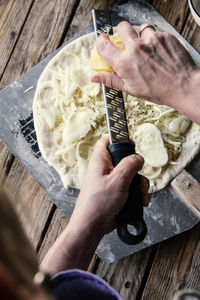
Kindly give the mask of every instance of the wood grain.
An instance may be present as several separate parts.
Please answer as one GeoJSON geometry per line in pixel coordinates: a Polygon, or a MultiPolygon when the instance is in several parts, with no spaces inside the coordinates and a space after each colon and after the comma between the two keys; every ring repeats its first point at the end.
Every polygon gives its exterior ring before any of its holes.
{"type": "Polygon", "coordinates": [[[172,0],[164,0],[166,1],[160,0],[149,0],[148,2],[168,21],[176,30],[180,32],[181,31],[188,13],[189,9],[187,0],[181,0],[183,1],[176,0],[170,1],[172,0]]]}
{"type": "Polygon", "coordinates": [[[187,41],[200,53],[200,27],[197,25],[192,16],[191,13],[190,13],[185,25],[185,26],[183,30],[182,34],[187,41]]]}
{"type": "Polygon", "coordinates": [[[190,174],[187,171],[183,170],[171,183],[171,185],[176,192],[185,202],[188,206],[188,208],[194,210],[194,211],[199,217],[200,219],[200,183],[190,174]]]}
{"type": "Polygon", "coordinates": [[[179,290],[186,288],[194,289],[198,290],[200,286],[200,274],[199,270],[200,262],[200,224],[193,229],[185,233],[164,242],[160,244],[144,291],[143,295],[141,299],[146,300],[152,299],[157,300],[163,299],[165,300],[172,299],[175,293],[179,290]]]}
{"type": "Polygon", "coordinates": [[[81,0],[79,5],[77,9],[69,29],[65,37],[65,41],[69,40],[71,38],[76,34],[91,24],[92,24],[92,17],[91,10],[94,9],[102,9],[107,10],[114,5],[115,1],[113,0],[101,1],[89,0],[81,0]]]}
{"type": "Polygon", "coordinates": [[[0,39],[1,43],[0,52],[0,77],[1,77],[8,61],[13,50],[27,16],[27,15],[32,4],[33,0],[5,0],[0,2],[0,39]]]}
{"type": "MultiPolygon", "coordinates": [[[[0,87],[2,87],[14,80],[31,67],[57,48],[64,33],[66,24],[69,20],[75,4],[74,0],[68,1],[64,0],[50,1],[45,0],[41,1],[36,0],[33,5],[27,19],[7,67],[1,80],[0,87]]],[[[17,202],[13,202],[21,219],[27,233],[36,248],[40,241],[42,232],[52,208],[52,203],[28,173],[16,159],[11,168],[6,181],[6,185],[7,193],[15,199],[18,198],[17,202]]],[[[2,169],[5,169],[6,157],[8,157],[7,161],[10,162],[10,154],[3,146],[1,154],[3,161],[2,169]]]]}
{"type": "Polygon", "coordinates": [[[110,284],[121,296],[125,300],[132,300],[137,298],[142,282],[145,276],[145,271],[146,273],[148,263],[150,262],[153,249],[153,247],[151,247],[125,258],[113,263],[109,264],[104,263],[101,261],[97,269],[96,274],[102,278],[110,284]]]}
{"type": "Polygon", "coordinates": [[[57,48],[64,33],[65,27],[69,20],[73,10],[76,1],[72,0],[58,0],[54,1],[42,0],[35,0],[35,1],[29,14],[11,58],[5,72],[3,76],[0,85],[0,89],[6,85],[17,78],[57,48]]]}
{"type": "MultiPolygon", "coordinates": [[[[31,0],[0,1],[0,16],[4,15],[0,21],[0,25],[7,22],[4,29],[0,28],[2,35],[0,35],[1,45],[5,44],[8,50],[0,50],[4,57],[1,69],[4,70],[10,56],[12,54],[0,85],[1,88],[9,83],[57,48],[63,40],[67,40],[73,36],[91,23],[90,8],[104,9],[112,5],[113,1],[95,1],[89,0],[73,1],[59,0],[55,1],[35,0],[33,6],[31,0]],[[32,8],[25,23],[26,15],[25,11],[20,12],[21,5],[26,2],[32,8]],[[10,34],[13,30],[12,23],[16,28],[16,35],[10,34]],[[10,41],[11,35],[15,38],[10,41]],[[14,6],[16,12],[12,11],[14,6]],[[6,18],[10,19],[8,23],[6,18]]],[[[109,265],[102,262],[95,256],[91,264],[90,269],[111,284],[121,295],[126,300],[145,299],[166,300],[171,299],[177,290],[187,287],[188,288],[198,289],[200,285],[200,255],[200,225],[192,230],[160,244],[157,252],[150,248],[109,265]]],[[[16,159],[12,165],[13,158],[9,151],[0,143],[0,171],[7,176],[5,185],[9,194],[14,198],[13,202],[20,216],[26,231],[33,243],[34,247],[38,247],[44,229],[49,223],[53,206],[50,200],[16,159]]],[[[151,0],[152,5],[180,32],[190,41],[192,45],[199,49],[199,29],[195,24],[192,18],[188,13],[188,6],[187,1],[151,0]]],[[[66,225],[67,221],[61,217],[60,211],[56,210],[39,251],[40,260],[66,225]]]]}
{"type": "Polygon", "coordinates": [[[8,174],[13,161],[13,156],[6,146],[0,141],[0,183],[4,181],[7,175],[8,174]]]}
{"type": "Polygon", "coordinates": [[[40,187],[33,179],[26,170],[26,169],[22,167],[20,163],[15,159],[14,163],[13,163],[8,175],[6,178],[4,186],[6,191],[8,195],[11,199],[14,206],[21,220],[25,230],[34,247],[37,247],[38,242],[40,239],[41,234],[53,205],[52,201],[48,197],[43,191],[40,187]]]}
{"type": "Polygon", "coordinates": [[[38,253],[39,262],[41,262],[45,255],[49,249],[53,244],[57,238],[59,236],[66,226],[68,222],[66,218],[64,217],[59,209],[56,209],[50,224],[47,231],[44,239],[38,253]]]}
{"type": "MultiPolygon", "coordinates": [[[[0,78],[1,78],[5,69],[9,59],[15,46],[21,30],[22,29],[30,8],[32,4],[33,0],[5,0],[0,2],[0,45],[1,43],[0,51],[0,78]]],[[[4,144],[0,140],[0,183],[6,177],[12,164],[13,160],[13,156],[4,144]]]]}

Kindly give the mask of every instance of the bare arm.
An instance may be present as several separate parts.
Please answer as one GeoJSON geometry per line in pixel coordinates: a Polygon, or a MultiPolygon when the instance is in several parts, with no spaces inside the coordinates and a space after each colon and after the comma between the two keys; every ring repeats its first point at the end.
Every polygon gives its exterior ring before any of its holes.
{"type": "MultiPolygon", "coordinates": [[[[72,216],[66,228],[48,252],[40,266],[41,270],[54,275],[60,271],[73,268],[87,269],[91,259],[103,235],[113,230],[116,226],[116,216],[125,203],[128,193],[129,186],[135,174],[142,168],[143,162],[143,158],[138,155],[132,155],[125,158],[114,168],[112,164],[110,155],[107,150],[107,146],[109,142],[107,138],[102,138],[97,144],[89,164],[88,170],[72,216]]],[[[144,205],[149,205],[148,192],[149,184],[147,178],[142,178],[140,187],[143,194],[143,199],[144,205]]]]}
{"type": "Polygon", "coordinates": [[[116,73],[104,72],[100,72],[92,76],[92,81],[103,83],[111,87],[122,90],[134,96],[140,97],[158,104],[168,105],[172,107],[187,116],[195,122],[200,123],[200,71],[195,64],[187,51],[174,36],[168,33],[155,32],[152,28],[148,28],[144,29],[139,37],[130,24],[126,22],[121,22],[117,28],[118,33],[126,49],[121,51],[114,46],[109,40],[108,36],[103,35],[98,38],[96,44],[98,52],[112,67],[116,73]]]}

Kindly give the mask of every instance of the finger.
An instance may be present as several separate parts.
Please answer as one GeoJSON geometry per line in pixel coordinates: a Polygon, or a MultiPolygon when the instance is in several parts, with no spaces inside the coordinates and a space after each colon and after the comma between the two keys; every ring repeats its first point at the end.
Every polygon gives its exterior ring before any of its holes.
{"type": "Polygon", "coordinates": [[[99,54],[109,65],[113,66],[115,61],[115,58],[120,54],[121,50],[120,50],[110,42],[109,37],[106,35],[100,35],[96,41],[96,47],[99,54]]]}
{"type": "Polygon", "coordinates": [[[129,141],[135,146],[135,142],[132,140],[129,141]]]}
{"type": "Polygon", "coordinates": [[[143,195],[144,195],[148,194],[149,186],[150,185],[149,182],[148,178],[147,178],[144,176],[140,175],[140,189],[143,195]]]}
{"type": "Polygon", "coordinates": [[[142,24],[140,27],[139,33],[141,38],[145,41],[147,42],[151,41],[154,36],[155,38],[155,34],[156,30],[152,25],[148,24],[142,24]]]}
{"type": "Polygon", "coordinates": [[[124,83],[122,79],[115,73],[107,72],[100,72],[93,75],[92,74],[91,81],[94,82],[95,82],[103,84],[111,88],[117,89],[120,90],[124,90],[124,83]]]}
{"type": "Polygon", "coordinates": [[[98,140],[94,148],[93,156],[96,155],[94,156],[98,156],[104,152],[107,151],[107,147],[109,144],[109,138],[107,137],[102,137],[102,138],[98,140]]]}
{"type": "Polygon", "coordinates": [[[150,201],[150,198],[148,194],[149,186],[150,185],[149,182],[148,178],[144,177],[146,176],[140,175],[140,188],[142,195],[143,204],[144,206],[148,206],[150,201]]]}
{"type": "Polygon", "coordinates": [[[130,184],[133,178],[139,170],[141,170],[142,167],[144,163],[144,161],[143,157],[137,154],[136,154],[125,157],[121,160],[118,165],[114,168],[113,172],[116,176],[120,183],[124,184],[128,187],[130,184]]]}
{"type": "Polygon", "coordinates": [[[145,196],[144,194],[142,198],[143,202],[143,206],[148,206],[150,202],[150,197],[147,193],[145,196]]]}
{"type": "Polygon", "coordinates": [[[138,34],[137,33],[133,28],[130,23],[124,21],[120,23],[119,23],[117,27],[117,31],[123,43],[126,48],[129,47],[130,43],[135,39],[138,38],[138,34]]]}
{"type": "Polygon", "coordinates": [[[102,175],[110,173],[114,168],[113,166],[111,157],[109,152],[108,151],[107,147],[109,143],[109,138],[107,137],[103,137],[97,142],[94,148],[94,151],[89,162],[89,167],[95,168],[96,172],[97,173],[102,175]]]}

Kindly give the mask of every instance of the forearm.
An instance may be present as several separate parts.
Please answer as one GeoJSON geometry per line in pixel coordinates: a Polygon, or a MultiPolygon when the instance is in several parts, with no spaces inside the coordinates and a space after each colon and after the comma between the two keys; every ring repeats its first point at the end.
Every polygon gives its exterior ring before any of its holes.
{"type": "Polygon", "coordinates": [[[54,244],[50,249],[44,258],[40,266],[41,270],[47,272],[52,276],[59,272],[63,270],[78,268],[79,269],[87,269],[97,247],[103,235],[100,231],[98,225],[93,222],[92,223],[80,222],[73,217],[63,232],[54,244]]]}
{"type": "Polygon", "coordinates": [[[200,70],[196,70],[191,74],[190,79],[186,82],[183,81],[181,86],[179,90],[171,95],[167,95],[163,102],[167,105],[171,106],[172,107],[186,116],[196,123],[200,124],[200,70]]]}

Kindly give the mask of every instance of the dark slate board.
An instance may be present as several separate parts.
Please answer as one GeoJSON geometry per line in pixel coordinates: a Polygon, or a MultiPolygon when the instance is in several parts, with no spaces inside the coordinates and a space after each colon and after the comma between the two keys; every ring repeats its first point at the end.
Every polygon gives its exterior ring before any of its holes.
{"type": "MultiPolygon", "coordinates": [[[[7,146],[40,185],[67,218],[71,216],[79,191],[74,189],[65,189],[58,175],[54,169],[48,166],[41,156],[37,143],[33,122],[32,113],[32,103],[38,79],[46,65],[51,59],[61,48],[60,48],[18,79],[12,83],[0,92],[0,137],[7,146]]],[[[199,222],[199,216],[180,199],[175,193],[170,186],[163,190],[152,195],[150,207],[144,209],[144,217],[148,227],[148,232],[147,236],[143,242],[136,246],[129,246],[120,241],[115,231],[105,236],[97,249],[97,253],[101,259],[107,262],[112,262],[118,259],[136,252],[189,229],[199,222]]],[[[126,20],[135,25],[140,25],[143,23],[149,23],[155,26],[158,30],[170,32],[180,39],[187,48],[197,65],[200,66],[200,56],[197,51],[192,48],[157,11],[144,1],[138,1],[128,1],[124,4],[115,6],[110,10],[113,24],[115,27],[121,20],[126,20]]],[[[197,158],[188,168],[189,172],[200,181],[200,160],[197,158]]],[[[93,31],[93,26],[91,25],[75,37],[76,38],[93,31]]],[[[66,44],[72,41],[70,40],[66,44]]]]}

